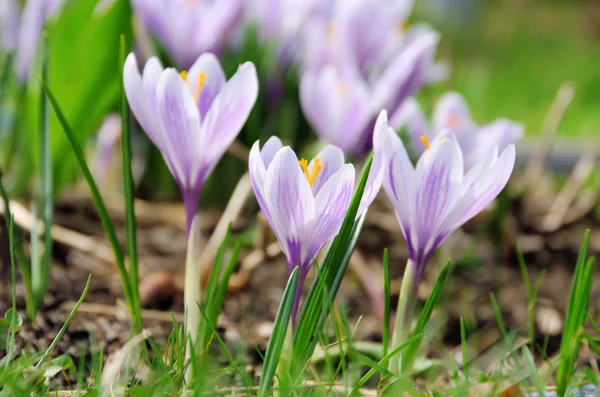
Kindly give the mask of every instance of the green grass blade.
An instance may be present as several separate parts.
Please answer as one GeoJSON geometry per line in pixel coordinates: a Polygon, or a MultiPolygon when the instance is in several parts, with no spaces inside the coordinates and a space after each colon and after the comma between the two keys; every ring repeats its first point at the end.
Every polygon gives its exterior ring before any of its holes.
{"type": "Polygon", "coordinates": [[[7,367],[13,355],[15,346],[15,338],[16,328],[15,321],[16,317],[13,313],[17,313],[16,302],[16,271],[15,260],[14,243],[13,245],[14,237],[14,218],[12,214],[10,214],[9,223],[9,247],[11,270],[11,280],[12,286],[11,297],[12,311],[13,315],[11,318],[11,323],[10,327],[11,331],[8,352],[8,357],[6,361],[7,367]]]}
{"type": "Polygon", "coordinates": [[[419,345],[423,334],[416,334],[410,338],[405,342],[390,352],[385,356],[378,362],[378,367],[374,367],[369,370],[354,386],[352,392],[348,395],[355,395],[359,390],[376,372],[380,372],[383,374],[387,373],[387,365],[390,359],[395,356],[406,348],[414,344],[419,345]],[[386,372],[378,371],[378,368],[384,368],[386,372]]]}
{"type": "MultiPolygon", "coordinates": [[[[140,306],[139,289],[138,261],[136,227],[136,222],[134,204],[135,197],[132,170],[132,160],[129,108],[124,88],[123,75],[123,67],[125,62],[127,47],[125,36],[121,34],[120,43],[120,57],[119,61],[120,77],[120,100],[121,122],[121,139],[123,179],[125,203],[125,214],[126,240],[130,274],[129,280],[131,291],[131,297],[136,306],[140,306]]],[[[141,319],[137,325],[141,331],[141,319]]]]}
{"type": "Polygon", "coordinates": [[[115,257],[115,261],[123,288],[125,297],[129,310],[133,317],[135,323],[141,326],[141,318],[139,301],[134,301],[131,289],[130,282],[124,260],[123,254],[117,238],[115,230],[99,191],[87,164],[82,150],[77,142],[76,137],[70,127],[55,98],[49,88],[46,82],[42,79],[42,88],[45,92],[52,107],[55,112],[76,156],[79,165],[89,187],[102,224],[104,228],[115,257]]]}
{"type": "MultiPolygon", "coordinates": [[[[420,314],[415,328],[412,333],[413,336],[417,334],[422,334],[425,327],[429,321],[434,307],[437,303],[441,295],[441,292],[449,273],[450,269],[450,261],[447,261],[445,265],[437,279],[435,284],[420,314]]],[[[410,346],[402,357],[402,368],[408,371],[412,368],[412,364],[418,352],[419,344],[415,343],[410,346]]]]}
{"type": "Polygon", "coordinates": [[[587,314],[594,268],[594,262],[593,258],[587,259],[590,235],[590,231],[587,229],[578,256],[573,279],[570,296],[560,348],[560,358],[556,375],[557,395],[564,395],[571,380],[574,374],[576,361],[578,356],[583,332],[582,328],[585,322],[587,314]]]}
{"type": "Polygon", "coordinates": [[[56,336],[50,345],[36,365],[35,368],[39,368],[42,363],[47,359],[56,345],[57,344],[68,327],[71,321],[87,294],[90,285],[91,279],[91,275],[89,275],[83,292],[81,296],[75,305],[56,336]]]}
{"type": "MultiPolygon", "coordinates": [[[[31,265],[25,253],[22,237],[20,233],[15,233],[12,239],[12,243],[14,247],[17,261],[22,278],[26,293],[26,304],[28,316],[32,319],[35,317],[35,305],[32,291],[31,276],[31,265]]],[[[4,217],[7,228],[10,228],[10,214],[12,214],[9,198],[2,181],[3,177],[3,173],[0,169],[0,194],[5,204],[5,213],[4,217]]]]}
{"type": "Polygon", "coordinates": [[[384,283],[384,317],[382,335],[382,356],[384,357],[387,355],[389,347],[390,320],[391,314],[391,281],[388,251],[385,247],[383,257],[384,283]]]}
{"type": "Polygon", "coordinates": [[[298,327],[294,336],[294,351],[297,356],[294,361],[295,368],[304,368],[304,364],[309,360],[316,346],[319,332],[325,322],[330,310],[330,305],[323,305],[323,293],[329,293],[329,301],[333,302],[337,293],[363,224],[365,214],[359,219],[355,221],[356,216],[364,190],[373,159],[372,154],[367,161],[363,170],[350,205],[339,232],[333,241],[321,267],[318,272],[306,299],[298,321],[298,327]]]}
{"type": "Polygon", "coordinates": [[[229,224],[226,229],[224,237],[218,250],[212,267],[211,272],[204,299],[205,299],[205,307],[210,308],[213,299],[218,287],[222,269],[225,253],[228,248],[231,230],[231,224],[229,224]]]}
{"type": "MultiPolygon", "coordinates": [[[[522,353],[525,360],[525,363],[529,373],[531,380],[537,391],[539,396],[545,396],[546,394],[544,385],[538,375],[538,370],[535,363],[534,359],[530,350],[524,345],[522,348],[522,353]]],[[[564,394],[558,394],[562,396],[564,394]]]]}
{"type": "Polygon", "coordinates": [[[462,361],[463,369],[463,373],[465,381],[465,385],[468,389],[469,381],[469,369],[467,353],[466,337],[466,333],[464,319],[461,315],[460,320],[460,325],[461,347],[462,361]]]}
{"type": "Polygon", "coordinates": [[[258,396],[264,397],[269,395],[269,390],[280,360],[282,351],[291,317],[296,290],[298,287],[298,268],[297,266],[291,274],[285,290],[282,299],[274,324],[273,332],[269,341],[266,351],[262,374],[259,384],[258,396]]]}
{"type": "MultiPolygon", "coordinates": [[[[46,95],[41,91],[40,98],[39,127],[40,137],[40,158],[41,200],[40,204],[41,210],[41,217],[44,222],[44,230],[43,234],[44,252],[43,256],[41,260],[32,261],[32,287],[36,306],[36,310],[43,305],[44,297],[46,293],[50,272],[52,253],[52,242],[51,230],[53,219],[53,186],[52,163],[48,106],[46,95]],[[37,267],[33,267],[33,263],[37,263],[37,267]]],[[[47,62],[44,62],[42,71],[44,78],[47,78],[48,70],[47,62]]],[[[41,46],[43,52],[47,53],[45,39],[41,46]]]]}

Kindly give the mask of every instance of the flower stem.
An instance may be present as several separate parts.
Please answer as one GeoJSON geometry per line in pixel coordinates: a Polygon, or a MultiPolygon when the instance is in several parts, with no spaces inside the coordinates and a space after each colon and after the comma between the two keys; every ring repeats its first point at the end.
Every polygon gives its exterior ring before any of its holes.
{"type": "Polygon", "coordinates": [[[300,266],[298,277],[298,282],[291,314],[291,320],[290,329],[294,330],[296,325],[296,319],[303,288],[304,282],[306,278],[309,268],[305,266],[300,266]]]}
{"type": "MultiPolygon", "coordinates": [[[[400,292],[396,315],[395,325],[393,330],[392,343],[390,350],[394,350],[408,340],[410,333],[410,327],[414,310],[415,301],[415,290],[416,286],[415,281],[416,271],[416,267],[413,261],[409,259],[407,263],[402,282],[400,292]]],[[[401,371],[401,360],[402,356],[399,352],[397,355],[391,358],[388,364],[388,369],[396,375],[400,375],[401,371]]]]}
{"type": "Polygon", "coordinates": [[[186,227],[187,233],[189,238],[191,232],[192,224],[194,218],[197,213],[198,207],[198,201],[199,195],[193,191],[187,192],[182,191],[183,193],[183,198],[186,217],[186,227]]]}
{"type": "MultiPolygon", "coordinates": [[[[197,358],[198,344],[197,340],[198,336],[201,314],[199,306],[201,302],[201,270],[198,262],[200,247],[200,231],[199,218],[194,216],[190,225],[188,235],[188,242],[185,269],[184,299],[185,327],[188,337],[188,343],[186,343],[186,356],[185,361],[197,358]]],[[[190,363],[187,368],[185,375],[185,379],[187,384],[191,383],[193,376],[193,367],[190,363]]]]}

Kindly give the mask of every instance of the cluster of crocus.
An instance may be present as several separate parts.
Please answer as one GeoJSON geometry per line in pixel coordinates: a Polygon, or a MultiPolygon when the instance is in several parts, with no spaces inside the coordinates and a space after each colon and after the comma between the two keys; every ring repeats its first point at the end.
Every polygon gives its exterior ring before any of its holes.
{"type": "Polygon", "coordinates": [[[188,233],[197,210],[198,199],[203,185],[210,173],[229,146],[235,139],[246,121],[256,100],[258,92],[258,82],[254,65],[250,63],[243,63],[228,82],[218,60],[212,53],[206,53],[199,56],[190,69],[179,73],[173,68],[164,69],[158,59],[152,58],[147,62],[141,75],[135,57],[132,53],[127,58],[124,68],[124,81],[125,91],[131,108],[141,126],[161,152],[181,191],[185,205],[187,219],[188,233]]]}
{"type": "MultiPolygon", "coordinates": [[[[260,150],[258,141],[253,145],[249,158],[249,169],[252,185],[261,210],[279,242],[288,262],[290,273],[294,268],[299,267],[299,284],[292,314],[293,324],[296,317],[303,283],[313,261],[322,248],[332,240],[338,233],[351,201],[355,188],[355,170],[353,164],[345,164],[344,154],[337,146],[327,145],[310,163],[304,159],[299,160],[291,147],[283,146],[278,137],[271,137],[260,150]]],[[[361,216],[374,199],[380,188],[383,176],[382,159],[381,153],[376,153],[373,161],[357,216],[361,216]]]]}
{"type": "Polygon", "coordinates": [[[371,150],[373,125],[380,110],[385,109],[393,114],[426,82],[427,76],[433,65],[433,57],[439,38],[437,33],[423,26],[404,31],[402,27],[409,11],[409,7],[400,8],[394,3],[383,0],[371,1],[354,0],[347,3],[337,2],[330,13],[312,21],[312,33],[306,41],[307,49],[304,60],[300,86],[301,105],[307,118],[318,135],[325,141],[342,147],[346,154],[361,156],[371,150]]]}
{"type": "Polygon", "coordinates": [[[235,24],[239,19],[242,9],[242,0],[132,0],[132,4],[137,15],[149,31],[156,36],[180,67],[189,68],[200,54],[207,52],[220,53],[226,43],[235,24]]]}
{"type": "Polygon", "coordinates": [[[3,0],[0,6],[0,36],[2,47],[7,51],[16,51],[14,64],[17,78],[21,83],[27,80],[32,65],[35,60],[42,31],[46,20],[57,14],[65,0],[28,0],[21,14],[17,0],[3,0]]]}
{"type": "Polygon", "coordinates": [[[411,98],[405,102],[399,111],[391,117],[390,124],[395,128],[406,128],[411,141],[411,148],[415,154],[422,154],[426,148],[421,142],[423,135],[432,141],[451,132],[462,149],[464,165],[466,169],[470,169],[495,146],[500,150],[504,149],[510,144],[519,140],[523,134],[524,128],[522,124],[503,118],[498,119],[484,126],[479,126],[472,118],[467,103],[461,95],[455,92],[449,92],[442,96],[434,108],[431,127],[427,121],[415,99],[411,98]]]}

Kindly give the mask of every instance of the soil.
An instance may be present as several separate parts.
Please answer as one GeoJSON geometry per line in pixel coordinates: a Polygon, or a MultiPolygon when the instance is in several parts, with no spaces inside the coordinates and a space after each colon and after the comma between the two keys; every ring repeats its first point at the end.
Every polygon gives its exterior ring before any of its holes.
{"type": "MultiPolygon", "coordinates": [[[[446,258],[453,258],[453,267],[441,305],[436,312],[436,338],[430,345],[430,356],[444,356],[460,345],[459,318],[465,317],[475,354],[485,351],[501,337],[490,302],[490,292],[496,295],[506,326],[526,336],[529,318],[524,284],[515,252],[515,241],[521,246],[532,281],[545,272],[536,307],[536,342],[543,345],[546,334],[548,357],[557,351],[570,290],[571,277],[585,229],[591,228],[590,256],[600,253],[599,218],[594,205],[584,206],[580,198],[599,193],[596,187],[582,187],[577,197],[566,203],[568,210],[552,225],[553,203],[562,194],[563,184],[551,177],[542,177],[526,191],[519,188],[520,177],[516,179],[505,199],[507,210],[499,218],[501,222],[490,222],[499,213],[493,206],[455,233],[429,264],[419,292],[419,301],[424,302],[446,258]],[[504,231],[497,232],[500,223],[504,231]]],[[[17,335],[18,348],[36,350],[46,348],[59,330],[84,288],[88,275],[92,275],[91,285],[85,301],[55,350],[55,354],[70,354],[76,361],[94,350],[103,349],[106,360],[130,339],[130,325],[124,313],[121,288],[114,264],[59,242],[54,245],[51,278],[43,309],[34,321],[26,321],[17,335]]],[[[337,300],[347,311],[352,325],[357,324],[356,340],[380,341],[382,325],[379,309],[372,298],[382,293],[381,257],[385,246],[389,249],[394,307],[408,251],[390,205],[382,192],[369,211],[353,262],[342,284],[337,300]]],[[[183,222],[156,222],[138,214],[141,293],[145,306],[144,325],[156,340],[163,342],[172,328],[170,312],[183,313],[182,292],[186,239],[183,222]]],[[[243,343],[250,363],[260,365],[256,346],[263,354],[288,275],[287,265],[281,254],[260,262],[252,272],[247,284],[238,285],[228,294],[219,323],[219,332],[227,343],[243,343]]],[[[100,222],[89,200],[59,200],[55,217],[56,224],[94,238],[101,245],[108,246],[100,222]]],[[[10,267],[6,227],[0,228],[0,314],[11,306],[10,267]]],[[[233,225],[234,233],[243,233],[257,219],[253,197],[233,225]]],[[[210,236],[220,216],[219,211],[201,212],[204,237],[210,236]]],[[[600,274],[596,274],[590,311],[595,315],[600,291],[600,274]]],[[[242,272],[245,259],[262,249],[249,246],[242,249],[237,270],[242,272]]],[[[17,307],[24,317],[24,289],[20,282],[17,287],[17,307]]],[[[122,214],[113,214],[117,230],[124,230],[122,214]]],[[[57,388],[69,380],[56,378],[57,388]]],[[[156,206],[155,211],[161,212],[161,204],[147,204],[156,206]]],[[[310,288],[310,275],[304,290],[310,288]]],[[[29,230],[20,230],[27,237],[29,230]]]]}

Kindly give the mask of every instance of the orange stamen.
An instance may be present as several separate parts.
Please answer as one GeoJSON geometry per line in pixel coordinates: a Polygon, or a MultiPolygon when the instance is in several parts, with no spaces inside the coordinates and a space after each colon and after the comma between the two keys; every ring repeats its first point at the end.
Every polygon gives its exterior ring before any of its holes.
{"type": "Polygon", "coordinates": [[[430,150],[430,143],[429,145],[428,137],[425,135],[424,135],[420,137],[420,139],[424,145],[426,149],[430,150]]]}
{"type": "Polygon", "coordinates": [[[317,177],[324,167],[321,163],[321,159],[315,157],[313,166],[309,175],[308,164],[306,159],[299,160],[299,163],[310,186],[312,188],[315,182],[317,177]]]}

